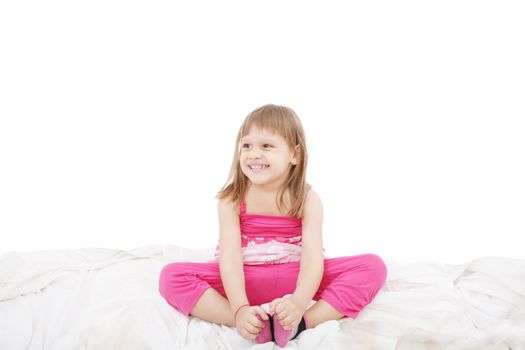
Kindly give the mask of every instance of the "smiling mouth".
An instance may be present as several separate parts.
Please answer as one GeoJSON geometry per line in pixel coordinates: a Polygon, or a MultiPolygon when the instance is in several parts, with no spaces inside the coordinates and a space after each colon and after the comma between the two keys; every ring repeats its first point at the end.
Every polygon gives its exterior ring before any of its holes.
{"type": "Polygon", "coordinates": [[[266,165],[250,165],[248,166],[252,171],[256,172],[260,172],[268,168],[270,166],[266,165]]]}

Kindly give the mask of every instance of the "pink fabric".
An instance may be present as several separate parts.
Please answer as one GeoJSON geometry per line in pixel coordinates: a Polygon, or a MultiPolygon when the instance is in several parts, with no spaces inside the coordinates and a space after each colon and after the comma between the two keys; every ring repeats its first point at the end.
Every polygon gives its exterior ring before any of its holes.
{"type": "MultiPolygon", "coordinates": [[[[345,316],[354,318],[366,305],[370,303],[384,284],[387,272],[385,264],[379,256],[371,254],[324,259],[324,273],[318,290],[312,300],[323,299],[345,316]]],[[[177,262],[166,265],[160,273],[159,286],[159,291],[169,304],[188,317],[192,309],[207,288],[211,287],[218,291],[223,297],[227,298],[221,279],[218,262],[177,262]]],[[[300,268],[300,262],[282,264],[244,265],[245,285],[247,297],[251,305],[259,305],[271,302],[273,299],[294,293],[300,268]]]]}
{"type": "MultiPolygon", "coordinates": [[[[295,291],[300,268],[300,255],[302,228],[301,219],[284,216],[275,216],[251,214],[246,213],[244,200],[241,204],[240,226],[244,263],[245,289],[250,305],[261,305],[295,291]]],[[[387,270],[385,265],[379,256],[372,254],[332,258],[324,258],[324,271],[322,280],[313,300],[323,299],[345,316],[354,317],[374,298],[385,282],[387,270]]],[[[191,311],[206,289],[213,288],[227,299],[221,279],[218,260],[210,262],[179,262],[166,265],[161,271],[159,281],[159,291],[169,304],[188,317],[191,311]]],[[[216,247],[216,258],[220,253],[219,246],[216,247]]]]}
{"type": "MultiPolygon", "coordinates": [[[[246,213],[246,205],[244,199],[240,206],[241,212],[239,216],[241,236],[241,246],[244,264],[248,265],[271,264],[279,264],[300,261],[301,252],[302,222],[301,218],[295,218],[287,216],[282,216],[251,214],[246,213]]],[[[218,242],[215,252],[215,258],[218,262],[220,255],[220,245],[218,242]]]]}

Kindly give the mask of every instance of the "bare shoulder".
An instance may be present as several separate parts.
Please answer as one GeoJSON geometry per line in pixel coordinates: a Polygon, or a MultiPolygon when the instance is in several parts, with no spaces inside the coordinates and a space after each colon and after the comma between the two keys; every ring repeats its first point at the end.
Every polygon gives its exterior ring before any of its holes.
{"type": "Polygon", "coordinates": [[[322,201],[320,196],[317,192],[312,189],[309,189],[309,190],[307,193],[306,203],[311,206],[317,206],[321,205],[322,207],[322,201]]]}
{"type": "Polygon", "coordinates": [[[227,215],[225,216],[238,215],[239,213],[239,207],[233,202],[229,200],[223,199],[219,200],[218,199],[217,207],[219,216],[222,216],[227,215]]]}
{"type": "Polygon", "coordinates": [[[218,201],[217,207],[219,223],[221,231],[236,231],[239,225],[239,206],[229,200],[225,200],[223,199],[218,201]]]}
{"type": "Polygon", "coordinates": [[[322,217],[323,211],[323,206],[321,198],[317,192],[310,188],[308,192],[307,193],[306,201],[305,202],[304,213],[303,217],[306,216],[321,215],[322,217]]]}

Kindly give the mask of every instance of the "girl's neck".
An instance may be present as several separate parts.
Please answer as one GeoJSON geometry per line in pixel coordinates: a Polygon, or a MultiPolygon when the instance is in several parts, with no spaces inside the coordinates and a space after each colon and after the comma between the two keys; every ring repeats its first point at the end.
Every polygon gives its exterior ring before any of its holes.
{"type": "Polygon", "coordinates": [[[250,183],[248,186],[247,191],[248,192],[255,197],[270,198],[277,198],[278,191],[279,189],[278,187],[274,188],[266,188],[256,185],[250,183]]]}
{"type": "Polygon", "coordinates": [[[260,195],[272,194],[276,195],[286,179],[282,179],[278,181],[275,181],[260,185],[256,184],[251,183],[253,182],[248,181],[248,189],[251,189],[258,193],[262,194],[260,195]]]}
{"type": "Polygon", "coordinates": [[[251,214],[274,215],[285,215],[286,211],[285,209],[289,207],[289,194],[286,190],[283,198],[285,202],[285,208],[281,208],[280,212],[277,203],[277,198],[278,190],[270,191],[258,188],[252,185],[248,187],[247,193],[245,197],[245,201],[247,208],[247,212],[251,214]]]}

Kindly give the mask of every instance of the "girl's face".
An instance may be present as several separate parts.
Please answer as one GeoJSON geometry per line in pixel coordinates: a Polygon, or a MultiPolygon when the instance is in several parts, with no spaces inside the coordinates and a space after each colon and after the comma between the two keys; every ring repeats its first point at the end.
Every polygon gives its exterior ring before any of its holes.
{"type": "Polygon", "coordinates": [[[240,164],[243,173],[248,177],[252,184],[266,187],[269,190],[277,190],[281,184],[285,181],[292,164],[297,164],[296,154],[288,146],[285,140],[279,135],[256,127],[252,127],[248,134],[241,139],[240,164]]]}

